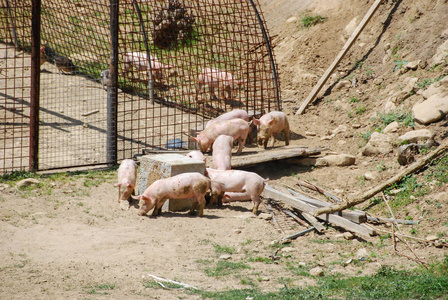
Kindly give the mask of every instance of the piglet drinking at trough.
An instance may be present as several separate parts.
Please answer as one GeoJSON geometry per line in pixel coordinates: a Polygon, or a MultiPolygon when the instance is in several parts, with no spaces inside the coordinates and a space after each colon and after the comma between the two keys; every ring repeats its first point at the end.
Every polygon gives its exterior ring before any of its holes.
{"type": "Polygon", "coordinates": [[[214,204],[222,198],[225,192],[235,192],[248,194],[254,205],[252,211],[254,214],[258,214],[258,208],[261,202],[260,196],[264,189],[265,183],[267,180],[255,173],[246,171],[236,170],[228,170],[226,171],[207,168],[207,173],[212,182],[212,196],[210,205],[214,204]]]}
{"type": "Polygon", "coordinates": [[[216,139],[212,146],[213,150],[213,156],[212,154],[213,162],[213,168],[219,170],[231,170],[231,162],[233,143],[233,137],[225,135],[219,135],[216,139]]]}
{"type": "Polygon", "coordinates": [[[249,123],[244,120],[240,119],[233,119],[213,124],[206,128],[198,134],[196,138],[192,137],[190,138],[197,142],[199,147],[202,152],[206,152],[214,142],[218,136],[223,135],[227,135],[233,137],[234,140],[238,140],[239,142],[237,154],[241,153],[245,143],[249,130],[249,123]]]}
{"type": "Polygon", "coordinates": [[[285,141],[286,145],[289,145],[289,137],[290,135],[289,124],[285,114],[279,111],[274,111],[264,115],[259,119],[253,119],[254,123],[257,127],[258,135],[258,143],[261,147],[262,144],[266,149],[269,140],[272,136],[272,146],[274,146],[275,141],[275,137],[279,132],[283,131],[285,137],[285,141]]]}
{"type": "Polygon", "coordinates": [[[197,83],[197,92],[202,89],[203,85],[208,85],[211,96],[216,96],[214,90],[216,88],[218,89],[220,97],[226,99],[232,99],[232,93],[241,87],[244,81],[235,80],[232,74],[216,68],[203,68],[201,72],[198,76],[197,83]]]}
{"type": "Polygon", "coordinates": [[[132,196],[135,199],[141,200],[142,204],[139,211],[139,215],[143,216],[147,214],[150,210],[154,208],[152,215],[155,216],[159,214],[164,203],[167,199],[193,199],[193,205],[189,213],[193,214],[195,209],[199,204],[198,216],[203,216],[203,210],[205,206],[205,195],[210,189],[211,180],[200,173],[183,173],[178,175],[164,179],[157,180],[148,187],[142,195],[132,196]]]}
{"type": "Polygon", "coordinates": [[[195,159],[205,162],[206,162],[206,158],[201,151],[197,150],[194,150],[190,152],[185,156],[195,159]]]}
{"type": "Polygon", "coordinates": [[[135,186],[137,177],[137,166],[135,162],[131,159],[124,159],[121,163],[118,169],[118,182],[113,185],[118,187],[118,201],[122,209],[129,209],[129,204],[128,200],[131,195],[134,191],[135,186]]]}

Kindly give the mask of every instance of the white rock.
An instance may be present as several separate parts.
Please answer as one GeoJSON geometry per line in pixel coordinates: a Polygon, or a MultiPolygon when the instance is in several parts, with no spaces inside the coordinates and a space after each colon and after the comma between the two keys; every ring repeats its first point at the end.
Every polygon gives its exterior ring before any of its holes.
{"type": "Polygon", "coordinates": [[[319,267],[314,267],[316,268],[311,269],[309,273],[311,273],[309,274],[313,276],[317,276],[319,277],[324,275],[324,273],[323,269],[319,267]]]}
{"type": "Polygon", "coordinates": [[[439,238],[435,235],[429,235],[424,239],[427,241],[434,241],[438,239],[439,238]]]}
{"type": "Polygon", "coordinates": [[[231,259],[231,255],[227,254],[224,254],[220,255],[219,259],[223,260],[227,260],[231,259]]]}
{"type": "Polygon", "coordinates": [[[332,134],[336,135],[337,134],[343,132],[345,132],[347,130],[347,126],[343,125],[340,125],[332,131],[332,134]]]}
{"type": "Polygon", "coordinates": [[[443,63],[448,60],[448,41],[447,39],[444,43],[437,48],[436,53],[431,59],[430,62],[432,64],[439,64],[443,63]]]}
{"type": "Polygon", "coordinates": [[[362,248],[358,250],[356,254],[357,259],[365,259],[369,257],[369,253],[368,252],[365,248],[362,248]]]}
{"type": "Polygon", "coordinates": [[[286,23],[292,23],[297,21],[298,20],[297,17],[294,16],[289,18],[286,20],[286,23]]]}
{"type": "Polygon", "coordinates": [[[334,87],[333,90],[335,91],[339,91],[344,89],[348,89],[350,88],[352,84],[351,81],[347,80],[343,80],[339,81],[334,87]]]}
{"type": "Polygon", "coordinates": [[[272,215],[267,213],[260,213],[258,216],[258,218],[265,220],[270,220],[272,219],[272,215]]]}
{"type": "Polygon", "coordinates": [[[387,101],[384,107],[384,112],[387,112],[385,113],[390,112],[396,110],[396,105],[391,101],[387,101]]]}
{"type": "Polygon", "coordinates": [[[36,179],[32,178],[26,178],[28,179],[24,179],[18,182],[17,181],[16,188],[18,189],[30,186],[31,185],[36,185],[40,183],[40,181],[36,179]]]}
{"type": "Polygon", "coordinates": [[[412,109],[414,116],[415,120],[421,124],[425,125],[441,120],[448,112],[448,95],[443,96],[439,94],[437,94],[430,97],[425,101],[421,103],[415,105],[412,109]]]}
{"type": "Polygon", "coordinates": [[[422,60],[417,60],[409,62],[408,63],[403,66],[408,69],[415,70],[417,69],[421,61],[422,60]]]}
{"type": "Polygon", "coordinates": [[[330,140],[335,136],[333,133],[332,135],[326,136],[321,137],[320,140],[330,140]]]}
{"type": "Polygon", "coordinates": [[[393,151],[393,147],[391,137],[386,134],[379,133],[377,132],[373,132],[367,144],[363,149],[362,152],[363,155],[368,156],[376,155],[381,154],[387,154],[393,151]]]}
{"type": "Polygon", "coordinates": [[[295,252],[295,249],[292,247],[285,247],[281,249],[282,251],[283,252],[288,253],[295,252]]]}
{"type": "Polygon", "coordinates": [[[360,17],[358,16],[356,16],[346,25],[343,31],[344,37],[346,39],[350,37],[355,30],[358,25],[360,21],[359,20],[360,17]]]}
{"type": "Polygon", "coordinates": [[[398,137],[399,142],[400,141],[408,141],[412,143],[416,143],[419,141],[428,141],[433,139],[434,137],[434,133],[427,129],[419,129],[421,130],[416,130],[410,131],[398,137]]]}
{"type": "Polygon", "coordinates": [[[398,131],[399,127],[399,126],[398,122],[394,121],[395,122],[392,122],[386,126],[383,130],[384,133],[392,133],[398,131]]]}
{"type": "Polygon", "coordinates": [[[348,240],[352,240],[354,237],[354,235],[350,232],[344,232],[343,235],[344,239],[348,240]]]}
{"type": "Polygon", "coordinates": [[[305,135],[308,136],[316,136],[316,133],[314,132],[307,132],[309,131],[305,132],[305,135]]]}
{"type": "Polygon", "coordinates": [[[446,77],[445,77],[441,80],[430,85],[427,89],[422,92],[422,96],[426,99],[430,98],[431,96],[439,94],[442,95],[448,95],[448,76],[446,77]]]}
{"type": "Polygon", "coordinates": [[[338,155],[330,155],[320,158],[317,159],[316,164],[318,166],[349,166],[354,164],[356,160],[356,157],[352,155],[342,154],[338,155]]]}
{"type": "Polygon", "coordinates": [[[376,180],[378,178],[378,174],[373,172],[366,172],[364,175],[365,179],[368,180],[376,180]]]}

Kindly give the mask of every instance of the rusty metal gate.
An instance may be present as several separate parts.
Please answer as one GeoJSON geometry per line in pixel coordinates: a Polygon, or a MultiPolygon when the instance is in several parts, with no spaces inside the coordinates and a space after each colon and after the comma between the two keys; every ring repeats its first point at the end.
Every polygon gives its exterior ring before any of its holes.
{"type": "Polygon", "coordinates": [[[241,108],[256,116],[272,110],[280,110],[279,84],[275,62],[265,24],[257,1],[247,0],[234,1],[226,0],[183,1],[177,0],[77,1],[33,0],[32,5],[19,0],[0,0],[0,174],[20,170],[44,170],[108,164],[143,153],[145,149],[174,149],[195,147],[189,140],[189,133],[202,129],[207,120],[235,108],[241,108]]]}

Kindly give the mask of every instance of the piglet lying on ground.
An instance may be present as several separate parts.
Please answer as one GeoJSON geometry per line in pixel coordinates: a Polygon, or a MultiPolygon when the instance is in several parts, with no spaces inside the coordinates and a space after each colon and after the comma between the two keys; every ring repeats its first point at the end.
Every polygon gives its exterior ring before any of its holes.
{"type": "Polygon", "coordinates": [[[272,136],[272,148],[275,142],[275,137],[279,132],[283,131],[285,136],[285,141],[286,145],[289,145],[289,137],[290,135],[289,124],[285,114],[279,111],[274,111],[264,115],[259,119],[253,119],[255,125],[257,125],[258,137],[258,143],[260,146],[262,145],[266,148],[269,140],[272,136]]]}
{"type": "Polygon", "coordinates": [[[258,214],[258,208],[261,202],[260,196],[264,189],[265,183],[267,180],[255,173],[251,172],[236,170],[230,170],[224,171],[207,168],[207,173],[212,182],[212,196],[210,205],[214,204],[222,198],[225,192],[235,192],[248,194],[254,205],[252,211],[254,214],[258,214]]]}
{"type": "Polygon", "coordinates": [[[225,135],[219,135],[216,139],[212,146],[213,150],[212,159],[213,157],[213,168],[219,170],[231,170],[231,162],[233,143],[233,137],[225,135]]]}
{"type": "Polygon", "coordinates": [[[139,215],[145,216],[150,210],[154,208],[152,215],[155,216],[161,213],[161,208],[167,199],[193,199],[193,205],[189,213],[193,214],[195,209],[199,204],[198,216],[203,216],[203,210],[205,206],[205,195],[210,188],[211,183],[210,179],[199,173],[183,173],[169,178],[157,180],[148,187],[142,195],[132,196],[132,198],[143,201],[139,211],[139,215]]]}
{"type": "Polygon", "coordinates": [[[238,149],[237,154],[241,153],[245,143],[248,134],[249,128],[249,123],[244,120],[240,119],[232,119],[221,122],[212,124],[198,134],[196,138],[194,137],[190,137],[197,142],[199,147],[202,152],[206,152],[214,142],[218,136],[223,135],[227,135],[233,137],[233,139],[239,141],[239,145],[238,149]]]}
{"type": "Polygon", "coordinates": [[[121,163],[118,169],[118,182],[113,185],[118,187],[118,201],[122,209],[129,209],[129,204],[128,200],[132,193],[133,194],[136,182],[137,174],[137,166],[135,162],[131,159],[124,159],[121,163]]]}

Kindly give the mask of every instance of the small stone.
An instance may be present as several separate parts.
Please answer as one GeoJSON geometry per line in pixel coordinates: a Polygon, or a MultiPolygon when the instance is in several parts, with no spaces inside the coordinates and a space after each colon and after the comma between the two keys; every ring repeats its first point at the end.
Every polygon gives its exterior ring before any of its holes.
{"type": "Polygon", "coordinates": [[[332,135],[326,136],[321,137],[320,140],[330,140],[335,136],[333,133],[332,135]]]}
{"type": "Polygon", "coordinates": [[[272,219],[272,215],[267,213],[260,213],[258,216],[258,218],[265,220],[270,220],[272,219]]]}
{"type": "Polygon", "coordinates": [[[350,259],[345,262],[344,263],[345,266],[348,265],[353,262],[353,259],[350,259]]]}
{"type": "Polygon", "coordinates": [[[417,69],[421,61],[422,60],[417,60],[409,62],[408,63],[403,66],[408,69],[415,70],[417,69]]]}
{"type": "Polygon", "coordinates": [[[439,238],[435,235],[429,235],[424,239],[427,241],[435,241],[439,238]]]}
{"type": "Polygon", "coordinates": [[[364,177],[365,179],[370,181],[378,179],[377,178],[377,174],[376,174],[372,172],[366,172],[364,175],[364,177]]]}
{"type": "Polygon", "coordinates": [[[334,87],[333,90],[335,91],[339,91],[344,89],[348,89],[350,88],[352,84],[351,81],[347,80],[343,80],[339,81],[334,87]]]}
{"type": "Polygon", "coordinates": [[[309,131],[305,132],[305,135],[308,136],[316,136],[316,133],[314,132],[307,132],[309,131]]]}
{"type": "Polygon", "coordinates": [[[281,249],[282,251],[282,252],[286,253],[295,252],[295,249],[292,247],[285,247],[281,249]]]}
{"type": "Polygon", "coordinates": [[[231,255],[227,254],[224,254],[220,255],[219,259],[222,260],[227,260],[231,259],[231,255]]]}
{"type": "Polygon", "coordinates": [[[343,125],[340,125],[332,131],[332,134],[335,135],[339,133],[345,132],[347,130],[347,126],[343,125]]]}
{"type": "Polygon", "coordinates": [[[398,122],[394,121],[395,122],[392,122],[386,126],[383,130],[384,133],[390,133],[398,131],[399,127],[399,126],[398,122]]]}
{"type": "Polygon", "coordinates": [[[343,145],[347,143],[345,140],[340,140],[336,143],[339,145],[343,145]]]}
{"type": "Polygon", "coordinates": [[[397,139],[400,141],[408,141],[412,143],[416,143],[420,141],[432,141],[434,137],[434,133],[427,129],[419,129],[421,130],[416,130],[410,131],[402,135],[397,139]]]}
{"type": "Polygon", "coordinates": [[[236,229],[235,228],[234,233],[239,234],[242,232],[240,229],[236,229]]]}
{"type": "Polygon", "coordinates": [[[328,155],[324,157],[320,158],[317,159],[316,164],[316,165],[321,166],[349,166],[354,164],[356,160],[356,157],[352,155],[342,154],[338,155],[328,155]]]}
{"type": "Polygon", "coordinates": [[[375,78],[373,81],[374,84],[377,85],[381,85],[382,84],[384,80],[381,78],[375,78]]]}
{"type": "Polygon", "coordinates": [[[357,251],[356,256],[358,260],[364,260],[369,257],[369,253],[368,252],[365,248],[362,248],[357,251]]]}
{"type": "Polygon", "coordinates": [[[362,153],[364,156],[369,156],[381,154],[387,154],[393,151],[393,147],[391,137],[386,134],[382,134],[377,132],[373,132],[371,136],[367,145],[363,148],[362,153]]]}
{"type": "Polygon", "coordinates": [[[292,23],[297,21],[298,20],[297,17],[294,16],[289,18],[286,20],[286,23],[292,23]]]}
{"type": "Polygon", "coordinates": [[[343,236],[346,240],[351,240],[355,237],[354,236],[351,232],[345,232],[344,231],[343,236]]]}
{"type": "Polygon", "coordinates": [[[319,277],[324,275],[324,273],[323,269],[319,267],[314,267],[316,268],[311,269],[309,272],[311,276],[315,276],[319,277]]]}
{"type": "Polygon", "coordinates": [[[270,281],[270,278],[268,277],[264,277],[263,276],[262,281],[270,281]]]}
{"type": "Polygon", "coordinates": [[[20,181],[16,184],[16,188],[19,189],[27,187],[32,185],[36,185],[40,183],[40,181],[36,179],[32,178],[28,178],[20,181]]]}
{"type": "Polygon", "coordinates": [[[302,267],[305,267],[306,265],[306,263],[304,262],[299,262],[298,265],[302,267]]]}

